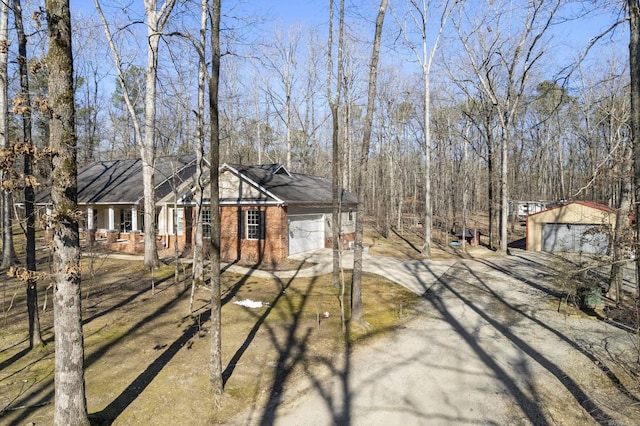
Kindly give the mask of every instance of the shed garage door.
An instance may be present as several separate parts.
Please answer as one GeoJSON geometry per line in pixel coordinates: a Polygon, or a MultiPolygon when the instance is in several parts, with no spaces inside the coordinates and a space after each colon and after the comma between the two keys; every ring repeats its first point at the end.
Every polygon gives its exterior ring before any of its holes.
{"type": "Polygon", "coordinates": [[[324,248],[324,219],[322,214],[318,215],[289,216],[289,255],[293,254],[316,249],[324,248]]]}
{"type": "Polygon", "coordinates": [[[549,223],[544,224],[542,232],[542,247],[544,251],[555,252],[565,252],[603,254],[607,254],[609,250],[609,237],[608,228],[600,224],[549,223]]]}

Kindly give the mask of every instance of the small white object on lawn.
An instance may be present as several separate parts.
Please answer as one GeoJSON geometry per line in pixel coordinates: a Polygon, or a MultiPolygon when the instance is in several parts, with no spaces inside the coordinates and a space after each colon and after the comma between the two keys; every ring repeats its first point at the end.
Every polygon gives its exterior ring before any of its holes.
{"type": "Polygon", "coordinates": [[[249,308],[259,308],[263,306],[263,302],[259,301],[253,301],[249,299],[247,299],[243,300],[235,301],[234,304],[235,304],[249,308]]]}

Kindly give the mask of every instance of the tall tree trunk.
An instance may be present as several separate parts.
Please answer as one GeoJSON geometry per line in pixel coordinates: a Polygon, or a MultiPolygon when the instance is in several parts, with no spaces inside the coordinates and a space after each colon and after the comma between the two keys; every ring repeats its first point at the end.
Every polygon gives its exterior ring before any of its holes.
{"type": "Polygon", "coordinates": [[[500,186],[500,217],[499,221],[500,227],[499,253],[506,254],[508,245],[508,181],[508,152],[509,132],[509,123],[505,118],[505,122],[503,125],[501,141],[501,164],[499,180],[500,186]]]}
{"type": "Polygon", "coordinates": [[[488,145],[489,151],[487,161],[488,189],[487,193],[488,211],[488,224],[489,244],[489,248],[493,250],[494,248],[495,226],[495,195],[494,187],[495,183],[494,158],[492,145],[488,145]]]}
{"type": "Polygon", "coordinates": [[[220,69],[220,26],[221,0],[212,0],[211,11],[211,73],[209,83],[210,137],[210,176],[211,208],[211,252],[210,256],[211,268],[211,336],[210,383],[215,394],[221,394],[223,390],[221,342],[221,299],[220,276],[220,215],[219,192],[220,139],[219,130],[219,109],[218,100],[220,69]]]}
{"type": "MultiPolygon", "coordinates": [[[[8,31],[8,16],[9,12],[8,3],[4,1],[0,3],[0,109],[1,113],[0,118],[0,137],[2,140],[2,148],[9,149],[8,106],[8,52],[9,48],[8,31]]],[[[16,257],[13,240],[12,223],[12,195],[9,189],[2,191],[2,226],[3,254],[0,269],[7,268],[15,263],[16,257]]],[[[9,177],[7,171],[0,171],[0,184],[5,178],[5,173],[9,177]]]]}
{"type": "MultiPolygon", "coordinates": [[[[27,50],[27,40],[24,30],[22,15],[21,0],[14,0],[14,14],[18,43],[18,59],[21,91],[20,95],[22,115],[22,130],[23,142],[29,146],[33,146],[32,135],[32,125],[31,102],[29,87],[27,50]]],[[[31,185],[26,185],[24,191],[25,202],[26,232],[26,267],[28,271],[36,271],[36,251],[34,189],[31,185]]],[[[27,285],[27,306],[28,310],[30,349],[43,345],[40,328],[37,298],[37,280],[28,278],[27,285]]],[[[33,159],[31,154],[27,153],[24,160],[24,175],[30,177],[33,173],[33,159]]]]}
{"type": "Polygon", "coordinates": [[[495,237],[495,144],[492,129],[492,112],[494,111],[483,102],[483,109],[484,113],[483,122],[483,128],[486,135],[487,149],[487,183],[488,225],[489,247],[492,251],[495,247],[494,245],[495,237]]]}
{"type": "Polygon", "coordinates": [[[155,150],[156,85],[157,73],[158,51],[160,32],[164,27],[175,4],[176,0],[168,0],[164,2],[161,8],[157,11],[157,0],[145,0],[144,5],[147,16],[148,34],[148,50],[146,75],[144,137],[126,82],[126,78],[121,59],[112,37],[111,32],[102,10],[99,0],[93,0],[97,11],[102,22],[108,44],[113,56],[118,73],[118,79],[123,92],[123,97],[133,125],[135,138],[138,144],[143,168],[144,210],[144,238],[145,252],[144,261],[146,269],[153,269],[159,262],[156,245],[155,189],[154,182],[155,150]]]}
{"type": "Polygon", "coordinates": [[[77,176],[74,96],[71,21],[68,0],[45,0],[48,29],[48,53],[47,58],[50,119],[50,146],[54,150],[51,193],[53,204],[52,226],[53,230],[54,323],[55,341],[55,400],[54,423],[58,425],[87,425],[88,421],[84,377],[84,349],[81,310],[81,290],[80,254],[77,212],[77,176]]]}
{"type": "Polygon", "coordinates": [[[292,57],[290,57],[292,54],[291,50],[285,46],[282,47],[285,49],[285,65],[284,78],[285,100],[285,118],[286,134],[285,138],[286,146],[286,167],[291,170],[292,164],[292,132],[291,125],[292,127],[291,88],[291,80],[290,71],[292,57]]]}
{"type": "Polygon", "coordinates": [[[637,293],[640,294],[640,203],[637,202],[640,200],[640,6],[638,0],[628,0],[629,13],[630,17],[630,42],[629,46],[630,52],[630,79],[631,83],[630,87],[631,99],[631,132],[633,152],[634,170],[634,186],[636,205],[635,214],[636,232],[635,245],[636,267],[636,285],[637,293]]]}
{"type": "Polygon", "coordinates": [[[339,128],[339,101],[337,100],[330,105],[332,120],[332,222],[332,282],[333,286],[337,288],[340,284],[339,276],[340,268],[340,239],[341,215],[340,190],[341,186],[340,159],[339,128]]]}
{"type": "MultiPolygon", "coordinates": [[[[329,37],[328,50],[328,64],[327,87],[332,119],[332,237],[333,261],[332,282],[333,286],[337,288],[340,284],[339,276],[340,270],[340,212],[341,208],[340,199],[341,177],[340,170],[339,117],[339,107],[341,102],[342,88],[342,81],[344,25],[344,0],[340,0],[338,39],[337,73],[335,94],[331,94],[331,79],[333,68],[332,61],[333,33],[333,2],[331,0],[330,7],[329,37]]],[[[341,299],[341,305],[342,315],[344,318],[344,309],[343,300],[341,299]]]]}
{"type": "Polygon", "coordinates": [[[356,215],[356,230],[354,248],[354,260],[351,295],[351,321],[360,324],[364,324],[361,286],[362,280],[362,250],[364,227],[364,205],[365,185],[364,178],[367,174],[375,99],[376,93],[377,73],[382,31],[388,0],[381,0],[376,22],[373,48],[369,70],[368,100],[364,126],[362,148],[360,154],[360,163],[358,168],[356,189],[358,200],[358,205],[356,215]]]}
{"type": "Polygon", "coordinates": [[[614,290],[617,304],[622,302],[623,295],[622,290],[624,263],[628,253],[630,228],[629,223],[629,214],[631,210],[631,194],[632,190],[631,185],[631,160],[630,162],[631,151],[630,147],[625,147],[620,159],[620,176],[619,197],[616,214],[616,223],[614,234],[612,252],[613,257],[609,285],[609,291],[614,290]]]}
{"type": "MultiPolygon", "coordinates": [[[[2,210],[1,214],[2,218],[2,232],[3,250],[2,261],[0,265],[0,269],[6,269],[15,263],[16,257],[12,232],[12,210],[13,198],[11,193],[8,189],[4,191],[1,191],[2,195],[2,210]]],[[[6,174],[8,177],[8,172],[0,170],[0,183],[4,180],[6,174]]]]}
{"type": "Polygon", "coordinates": [[[204,162],[204,122],[206,67],[205,45],[206,39],[207,20],[209,3],[208,0],[202,0],[201,7],[201,22],[199,44],[198,95],[197,125],[196,156],[196,183],[195,206],[195,228],[193,262],[193,279],[190,306],[190,313],[191,311],[194,291],[197,286],[203,285],[205,280],[204,273],[204,262],[203,217],[202,208],[204,192],[203,170],[204,162]]]}
{"type": "Polygon", "coordinates": [[[425,101],[424,115],[425,143],[424,163],[425,171],[425,193],[424,240],[422,251],[423,256],[428,258],[431,256],[433,207],[431,185],[431,148],[430,125],[430,82],[429,73],[426,68],[426,65],[423,66],[424,103],[425,101]]]}
{"type": "Polygon", "coordinates": [[[156,149],[155,138],[156,114],[156,88],[158,57],[158,52],[160,33],[163,29],[174,5],[176,0],[167,0],[162,6],[161,10],[157,11],[157,0],[145,0],[145,10],[147,17],[147,24],[148,42],[145,92],[144,140],[141,141],[140,150],[143,172],[144,204],[144,245],[145,249],[144,260],[146,269],[152,269],[160,264],[156,246],[155,184],[155,153],[156,149]]]}

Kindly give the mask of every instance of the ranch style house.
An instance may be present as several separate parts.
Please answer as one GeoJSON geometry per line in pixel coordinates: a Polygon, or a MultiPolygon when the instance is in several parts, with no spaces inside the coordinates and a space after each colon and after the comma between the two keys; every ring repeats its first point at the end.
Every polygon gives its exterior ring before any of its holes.
{"type": "MultiPolygon", "coordinates": [[[[332,187],[330,179],[291,172],[284,166],[277,164],[255,165],[236,165],[222,164],[219,169],[219,195],[221,219],[221,258],[223,262],[276,263],[293,254],[332,246],[332,187]]],[[[112,250],[131,253],[144,253],[142,163],[140,159],[97,161],[78,171],[78,207],[82,213],[80,224],[81,238],[86,245],[100,244],[112,250]]],[[[192,248],[195,229],[195,197],[199,194],[195,184],[196,164],[195,156],[157,158],[155,167],[157,242],[158,249],[178,248],[181,253],[188,253],[192,248]]],[[[344,190],[340,199],[341,213],[340,243],[346,248],[354,240],[356,197],[344,190]]],[[[210,237],[210,184],[204,182],[202,222],[205,241],[210,237]]],[[[44,190],[36,196],[36,205],[50,211],[50,190],[44,190]]],[[[205,167],[204,176],[209,176],[209,168],[205,167]]]]}

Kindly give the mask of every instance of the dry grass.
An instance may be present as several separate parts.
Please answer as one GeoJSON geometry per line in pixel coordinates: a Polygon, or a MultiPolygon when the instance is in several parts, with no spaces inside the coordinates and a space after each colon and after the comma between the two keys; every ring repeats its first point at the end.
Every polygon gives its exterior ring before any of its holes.
{"type": "MultiPolygon", "coordinates": [[[[321,374],[336,354],[344,351],[345,343],[341,330],[338,290],[332,286],[329,276],[281,280],[255,278],[223,273],[223,364],[226,394],[221,398],[209,398],[208,369],[210,346],[208,327],[210,293],[207,288],[197,288],[193,314],[188,314],[189,280],[183,276],[178,284],[173,282],[173,265],[167,265],[154,272],[156,292],[151,294],[151,275],[145,271],[141,261],[116,260],[102,255],[94,260],[92,275],[88,259],[83,259],[83,309],[88,409],[96,423],[135,424],[185,424],[223,424],[243,409],[258,411],[275,397],[273,391],[294,384],[300,379],[321,374]],[[255,310],[232,303],[243,299],[262,301],[265,305],[255,310]],[[322,319],[323,312],[329,312],[329,318],[322,319]]],[[[41,312],[41,325],[47,345],[35,351],[28,352],[26,308],[22,283],[4,279],[2,289],[4,321],[0,336],[0,424],[51,423],[54,397],[53,378],[54,363],[51,294],[48,289],[48,309],[41,312]]],[[[352,335],[352,341],[375,337],[395,328],[410,316],[416,299],[413,294],[377,276],[364,276],[363,296],[367,321],[373,326],[367,331],[357,330],[352,335]]],[[[40,284],[39,305],[43,306],[46,282],[40,284]]]]}
{"type": "MultiPolygon", "coordinates": [[[[423,230],[412,230],[408,228],[401,231],[394,229],[390,230],[386,238],[382,236],[380,231],[371,224],[365,227],[365,236],[363,242],[364,246],[369,246],[369,251],[372,255],[411,259],[419,259],[423,258],[422,249],[424,242],[423,230]]],[[[490,250],[484,245],[472,246],[467,244],[465,252],[460,246],[453,246],[449,244],[453,241],[457,241],[456,237],[438,230],[434,230],[431,254],[431,259],[436,260],[442,260],[456,258],[475,258],[491,256],[495,253],[490,250]]]]}

